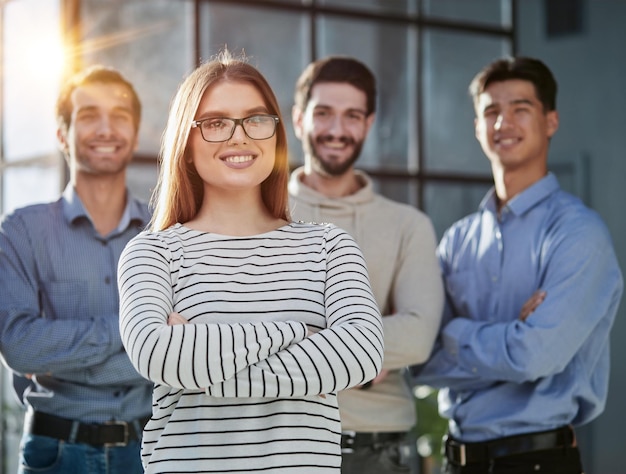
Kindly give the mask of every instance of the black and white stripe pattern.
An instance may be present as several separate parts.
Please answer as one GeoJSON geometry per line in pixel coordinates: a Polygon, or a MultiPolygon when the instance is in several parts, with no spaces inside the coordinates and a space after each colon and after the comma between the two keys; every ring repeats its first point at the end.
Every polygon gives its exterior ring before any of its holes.
{"type": "Polygon", "coordinates": [[[139,234],[126,248],[119,263],[120,328],[124,345],[137,371],[156,383],[152,419],[145,428],[142,456],[147,472],[216,473],[239,472],[340,472],[340,424],[335,392],[371,380],[381,368],[383,349],[382,327],[379,313],[370,288],[363,256],[350,235],[332,225],[293,223],[268,233],[249,237],[231,237],[195,231],[178,224],[163,232],[139,234]],[[175,310],[192,324],[167,326],[167,315],[175,310]]]}

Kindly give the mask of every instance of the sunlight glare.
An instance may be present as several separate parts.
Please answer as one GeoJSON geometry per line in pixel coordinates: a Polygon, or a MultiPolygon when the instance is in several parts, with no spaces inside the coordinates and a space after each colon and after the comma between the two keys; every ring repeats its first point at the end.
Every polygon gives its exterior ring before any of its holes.
{"type": "Polygon", "coordinates": [[[51,35],[46,38],[33,38],[33,41],[23,46],[21,57],[22,66],[29,76],[35,77],[45,71],[45,76],[52,78],[62,78],[66,64],[65,52],[60,37],[55,37],[51,35]]]}
{"type": "Polygon", "coordinates": [[[60,20],[59,2],[47,0],[23,0],[18,2],[10,2],[5,7],[5,29],[3,94],[4,98],[4,118],[5,160],[10,161],[56,153],[56,121],[54,115],[54,108],[65,66],[60,20]]]}

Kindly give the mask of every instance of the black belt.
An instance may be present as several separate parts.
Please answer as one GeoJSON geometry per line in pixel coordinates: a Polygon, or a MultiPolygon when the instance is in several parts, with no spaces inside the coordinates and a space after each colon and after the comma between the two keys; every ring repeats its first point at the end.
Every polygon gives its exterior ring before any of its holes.
{"type": "Polygon", "coordinates": [[[100,424],[92,423],[85,423],[40,412],[29,412],[26,417],[24,431],[34,435],[45,436],[74,443],[82,443],[94,446],[119,447],[125,446],[131,441],[139,441],[144,426],[150,417],[143,418],[132,421],[112,421],[100,424]]]}
{"type": "Polygon", "coordinates": [[[573,430],[569,425],[554,430],[518,435],[491,440],[483,442],[464,443],[447,436],[444,448],[447,459],[456,465],[463,466],[474,463],[484,463],[496,458],[535,451],[573,446],[575,442],[575,435],[573,430]]]}
{"type": "Polygon", "coordinates": [[[341,444],[342,452],[349,453],[358,448],[365,447],[373,447],[380,446],[386,443],[395,442],[405,439],[407,433],[403,432],[365,432],[343,431],[341,437],[341,444]]]}

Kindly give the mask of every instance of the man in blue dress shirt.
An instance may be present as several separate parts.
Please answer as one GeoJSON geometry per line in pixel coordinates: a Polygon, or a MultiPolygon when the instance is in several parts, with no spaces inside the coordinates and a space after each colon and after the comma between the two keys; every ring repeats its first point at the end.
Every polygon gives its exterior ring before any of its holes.
{"type": "Polygon", "coordinates": [[[609,335],[623,290],[623,280],[607,228],[599,216],[575,197],[561,190],[555,176],[547,170],[548,145],[559,124],[556,102],[557,85],[550,70],[538,59],[520,57],[498,60],[485,67],[469,85],[476,113],[475,134],[491,164],[495,187],[482,200],[478,211],[452,225],[440,242],[437,252],[445,282],[447,301],[438,343],[426,365],[412,368],[418,382],[439,388],[439,411],[450,423],[445,447],[444,473],[582,473],[582,468],[573,428],[596,418],[604,409],[609,380],[609,335]]]}
{"type": "Polygon", "coordinates": [[[135,371],[122,347],[118,326],[117,261],[126,243],[144,228],[150,218],[147,205],[132,197],[126,187],[126,169],[137,146],[141,106],[133,86],[116,71],[102,67],[94,67],[69,79],[62,89],[57,103],[58,139],[69,166],[70,181],[60,199],[54,202],[23,207],[4,217],[0,225],[0,351],[6,364],[15,374],[17,395],[27,407],[20,453],[20,472],[44,471],[48,473],[141,473],[140,448],[142,429],[151,411],[152,385],[135,371]]]}

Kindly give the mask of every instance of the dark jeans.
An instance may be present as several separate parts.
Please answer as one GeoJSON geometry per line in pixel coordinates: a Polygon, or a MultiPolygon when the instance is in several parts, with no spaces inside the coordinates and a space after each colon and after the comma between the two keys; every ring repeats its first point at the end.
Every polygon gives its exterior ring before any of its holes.
{"type": "Polygon", "coordinates": [[[583,471],[578,448],[574,447],[565,447],[546,450],[529,452],[496,458],[489,460],[484,463],[469,464],[465,466],[458,466],[444,458],[442,474],[539,474],[543,473],[552,474],[582,474],[583,471]]]}
{"type": "Polygon", "coordinates": [[[387,442],[373,446],[361,446],[356,448],[350,453],[342,452],[342,461],[341,474],[371,474],[402,473],[419,474],[419,463],[415,441],[412,436],[408,435],[406,439],[399,441],[387,442]]]}
{"type": "Polygon", "coordinates": [[[143,473],[140,456],[140,442],[132,441],[122,447],[96,447],[85,444],[71,443],[43,436],[25,434],[21,440],[20,453],[20,466],[17,474],[35,473],[46,474],[139,474],[143,473]]]}

